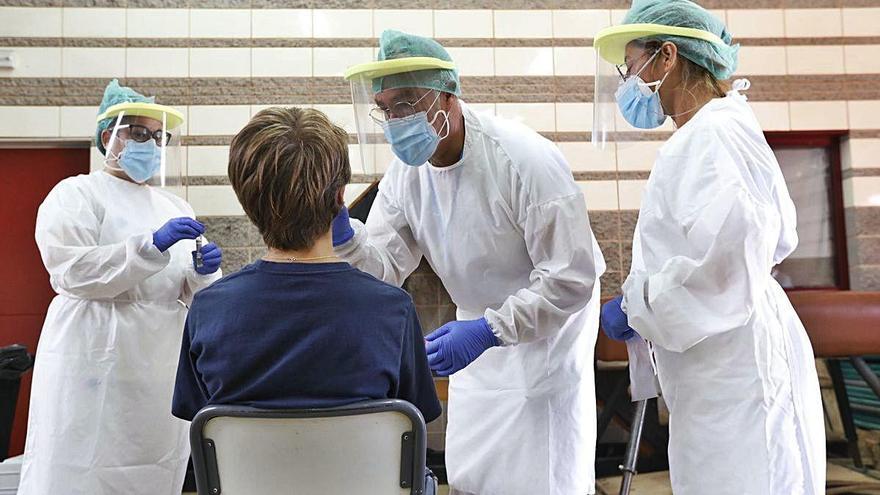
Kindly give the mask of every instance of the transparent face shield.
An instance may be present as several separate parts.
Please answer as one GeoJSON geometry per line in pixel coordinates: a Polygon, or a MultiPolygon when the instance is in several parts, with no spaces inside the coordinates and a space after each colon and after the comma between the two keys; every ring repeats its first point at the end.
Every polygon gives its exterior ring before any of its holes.
{"type": "MultiPolygon", "coordinates": [[[[636,134],[645,133],[646,129],[639,129],[631,125],[623,116],[618,105],[617,92],[629,78],[641,75],[649,63],[653,61],[657,51],[647,48],[643,42],[633,41],[636,52],[632,53],[625,63],[618,65],[612,64],[603,57],[600,48],[596,48],[596,72],[593,110],[594,114],[592,141],[597,148],[605,150],[617,144],[618,148],[631,144],[633,140],[637,140],[636,134]]],[[[652,92],[659,83],[653,81],[647,81],[652,92]]]]}
{"type": "Polygon", "coordinates": [[[164,112],[152,110],[149,116],[137,115],[144,112],[120,110],[113,122],[102,135],[102,139],[109,133],[109,137],[105,142],[104,167],[110,170],[123,173],[137,183],[163,187],[184,198],[183,165],[179,127],[172,129],[168,121],[173,121],[173,117],[164,112]]]}
{"type": "MultiPolygon", "coordinates": [[[[438,141],[449,135],[448,113],[441,108],[443,93],[435,89],[425,89],[425,76],[418,71],[371,79],[357,75],[350,79],[358,143],[358,154],[365,174],[383,173],[395,157],[388,135],[414,142],[426,138],[416,133],[434,133],[438,141]],[[419,125],[413,121],[421,121],[419,125]]],[[[399,140],[396,144],[398,152],[402,152],[405,142],[399,140]]]]}

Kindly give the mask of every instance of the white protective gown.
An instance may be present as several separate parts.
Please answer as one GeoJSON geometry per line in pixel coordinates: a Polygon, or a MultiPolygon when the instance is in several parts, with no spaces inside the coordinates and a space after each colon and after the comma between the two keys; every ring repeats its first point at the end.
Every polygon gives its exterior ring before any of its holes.
{"type": "Polygon", "coordinates": [[[399,287],[424,256],[443,282],[457,308],[457,320],[468,320],[485,316],[504,346],[491,348],[463,370],[450,377],[446,453],[448,476],[453,493],[488,495],[581,495],[594,492],[594,461],[596,429],[593,354],[598,328],[599,278],[606,266],[590,228],[584,198],[558,148],[523,125],[472,111],[462,104],[467,132],[461,162],[442,169],[431,166],[410,167],[395,159],[382,180],[366,226],[354,220],[355,239],[336,249],[339,254],[359,268],[399,287]]]}
{"type": "Polygon", "coordinates": [[[56,296],[51,303],[39,340],[34,371],[26,445],[19,495],[69,494],[74,495],[180,495],[189,452],[188,423],[171,416],[171,402],[186,310],[179,300],[189,303],[194,292],[221,277],[219,272],[209,276],[198,275],[191,266],[195,241],[180,241],[163,254],[152,243],[152,232],[174,217],[194,216],[192,208],[183,200],[161,189],[133,184],[101,171],[62,180],[39,207],[35,237],[56,296]]]}
{"type": "Polygon", "coordinates": [[[669,463],[673,490],[676,495],[817,495],[825,492],[825,443],[823,411],[811,344],[783,289],[771,276],[771,269],[793,252],[797,243],[795,210],[778,164],[745,97],[734,91],[707,104],[661,148],[644,194],[634,240],[632,270],[624,285],[624,307],[631,326],[653,345],[660,387],[670,411],[669,463]]]}

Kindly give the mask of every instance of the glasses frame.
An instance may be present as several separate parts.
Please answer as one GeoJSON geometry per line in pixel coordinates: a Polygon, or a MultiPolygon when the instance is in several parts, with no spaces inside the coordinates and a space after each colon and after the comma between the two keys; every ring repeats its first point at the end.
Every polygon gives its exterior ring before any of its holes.
{"type": "Polygon", "coordinates": [[[165,140],[164,145],[167,146],[170,144],[173,137],[173,133],[160,129],[152,132],[148,127],[138,124],[120,124],[117,129],[129,129],[127,138],[139,143],[144,143],[151,139],[153,139],[159,147],[163,146],[162,137],[164,136],[165,140]],[[147,137],[142,140],[133,136],[131,132],[133,128],[145,129],[147,137]]]}

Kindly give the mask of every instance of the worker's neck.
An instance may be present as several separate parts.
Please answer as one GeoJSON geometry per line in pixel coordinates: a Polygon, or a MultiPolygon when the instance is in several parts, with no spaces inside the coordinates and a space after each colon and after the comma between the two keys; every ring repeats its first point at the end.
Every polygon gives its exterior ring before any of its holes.
{"type": "Polygon", "coordinates": [[[334,252],[332,244],[332,231],[328,230],[325,234],[318,238],[312,246],[308,248],[299,250],[285,250],[270,247],[264,259],[268,261],[284,262],[321,263],[335,262],[339,261],[334,252]]]}
{"type": "Polygon", "coordinates": [[[465,139],[465,129],[463,113],[459,104],[456,100],[450,111],[449,116],[449,135],[443,139],[434,155],[430,160],[431,165],[438,167],[448,167],[458,163],[461,159],[463,151],[465,139]]]}

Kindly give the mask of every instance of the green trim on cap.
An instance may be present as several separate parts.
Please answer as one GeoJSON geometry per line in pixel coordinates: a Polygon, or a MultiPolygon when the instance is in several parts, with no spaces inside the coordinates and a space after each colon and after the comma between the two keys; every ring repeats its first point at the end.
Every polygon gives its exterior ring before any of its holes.
{"type": "Polygon", "coordinates": [[[182,113],[171,107],[154,103],[136,102],[123,102],[110,107],[104,112],[97,116],[97,122],[118,116],[122,112],[127,116],[138,116],[150,118],[162,122],[164,113],[167,130],[172,130],[182,125],[185,119],[182,113]]]}
{"type": "Polygon", "coordinates": [[[359,64],[348,68],[345,72],[344,76],[347,81],[355,78],[369,80],[396,74],[432,69],[455,70],[455,65],[453,62],[431,57],[408,57],[402,58],[380,61],[359,64]]]}

